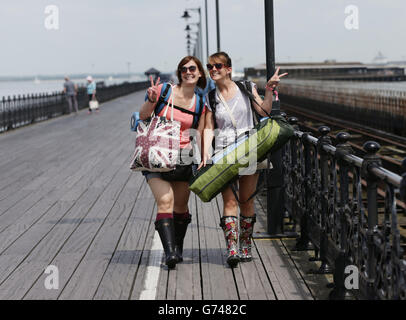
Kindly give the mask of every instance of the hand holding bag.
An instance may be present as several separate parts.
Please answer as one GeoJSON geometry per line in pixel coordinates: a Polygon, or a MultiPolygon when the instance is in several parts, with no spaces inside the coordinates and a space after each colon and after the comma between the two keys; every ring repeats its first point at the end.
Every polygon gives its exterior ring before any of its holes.
{"type": "Polygon", "coordinates": [[[99,108],[99,104],[97,100],[91,100],[89,103],[90,109],[93,110],[99,108]]]}
{"type": "Polygon", "coordinates": [[[180,144],[180,122],[173,120],[173,115],[174,95],[172,89],[171,103],[168,102],[163,116],[154,115],[149,119],[144,121],[140,121],[137,127],[135,146],[135,150],[131,162],[130,170],[137,171],[164,172],[174,170],[178,161],[180,144]],[[171,107],[171,115],[170,120],[166,119],[169,106],[171,107]]]}

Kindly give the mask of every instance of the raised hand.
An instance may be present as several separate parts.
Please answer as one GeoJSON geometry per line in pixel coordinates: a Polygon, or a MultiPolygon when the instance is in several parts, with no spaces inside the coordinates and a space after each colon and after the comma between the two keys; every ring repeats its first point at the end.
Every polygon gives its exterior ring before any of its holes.
{"type": "Polygon", "coordinates": [[[155,84],[151,75],[150,77],[151,85],[148,89],[147,92],[148,96],[148,100],[153,103],[155,103],[156,102],[158,97],[159,97],[160,92],[159,88],[160,78],[158,77],[156,82],[155,84]]]}
{"type": "Polygon", "coordinates": [[[273,76],[268,80],[266,87],[273,89],[277,88],[276,87],[279,83],[281,78],[287,75],[289,73],[284,73],[280,75],[279,74],[280,67],[278,67],[275,72],[273,76]]]}

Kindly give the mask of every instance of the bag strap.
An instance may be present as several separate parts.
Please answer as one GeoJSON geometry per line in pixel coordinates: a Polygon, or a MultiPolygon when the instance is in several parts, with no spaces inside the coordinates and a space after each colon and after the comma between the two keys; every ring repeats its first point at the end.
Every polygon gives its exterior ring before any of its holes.
{"type": "Polygon", "coordinates": [[[265,179],[262,179],[261,181],[261,175],[259,178],[260,181],[257,182],[257,186],[255,191],[246,201],[242,202],[239,199],[239,197],[237,193],[237,181],[235,181],[229,185],[236,199],[239,204],[244,204],[246,203],[258,194],[258,193],[261,189],[263,184],[264,184],[265,179]]]}
{"type": "Polygon", "coordinates": [[[155,107],[154,111],[155,115],[158,115],[167,104],[170,96],[171,85],[168,83],[164,83],[161,92],[162,92],[155,107]]]}
{"type": "MultiPolygon", "coordinates": [[[[169,100],[168,98],[168,103],[169,101],[170,98],[171,102],[166,104],[166,108],[164,113],[163,116],[165,118],[167,117],[167,113],[170,106],[171,108],[171,115],[170,120],[173,121],[174,105],[174,100],[175,96],[174,91],[170,96],[169,100]]],[[[171,88],[172,90],[172,85],[169,84],[169,85],[171,88]]]]}

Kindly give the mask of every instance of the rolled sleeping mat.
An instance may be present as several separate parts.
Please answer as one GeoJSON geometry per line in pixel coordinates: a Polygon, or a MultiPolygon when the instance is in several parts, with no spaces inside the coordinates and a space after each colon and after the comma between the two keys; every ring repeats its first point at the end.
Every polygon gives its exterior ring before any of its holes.
{"type": "Polygon", "coordinates": [[[212,164],[202,168],[192,177],[189,183],[190,189],[204,202],[209,202],[239,176],[241,169],[247,168],[253,170],[248,166],[261,162],[266,159],[268,154],[279,150],[294,134],[294,128],[281,116],[274,116],[270,118],[263,118],[250,132],[239,137],[236,142],[216,154],[212,158],[212,164]]]}
{"type": "Polygon", "coordinates": [[[130,124],[131,131],[137,132],[135,131],[137,131],[137,127],[139,123],[140,119],[139,112],[134,112],[131,117],[130,124]]]}

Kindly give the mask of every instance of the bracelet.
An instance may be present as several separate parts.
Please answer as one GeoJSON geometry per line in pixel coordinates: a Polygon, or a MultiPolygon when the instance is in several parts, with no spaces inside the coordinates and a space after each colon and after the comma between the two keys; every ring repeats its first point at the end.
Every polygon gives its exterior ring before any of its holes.
{"type": "Polygon", "coordinates": [[[149,96],[147,96],[148,101],[151,103],[155,103],[156,101],[157,100],[154,101],[150,100],[149,96]]]}
{"type": "Polygon", "coordinates": [[[265,88],[267,88],[265,89],[270,91],[273,92],[274,90],[275,89],[269,86],[267,84],[265,88]]]}

